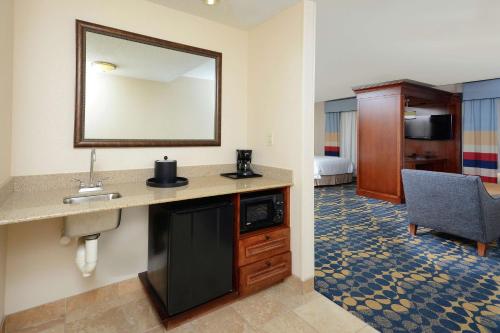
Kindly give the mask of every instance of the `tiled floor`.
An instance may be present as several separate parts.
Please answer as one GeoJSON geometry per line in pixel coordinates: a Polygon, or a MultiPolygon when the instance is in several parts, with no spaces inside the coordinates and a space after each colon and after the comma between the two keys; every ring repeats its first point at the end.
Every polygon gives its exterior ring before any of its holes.
{"type": "MultiPolygon", "coordinates": [[[[296,332],[361,333],[378,332],[334,303],[314,291],[306,294],[298,292],[292,279],[264,291],[226,306],[169,331],[173,333],[215,332],[246,333],[281,332],[292,333],[296,332]]],[[[6,333],[36,333],[82,332],[129,333],[160,333],[165,332],[158,320],[143,291],[142,287],[137,279],[133,279],[28,310],[9,316],[6,323],[6,333]]]]}

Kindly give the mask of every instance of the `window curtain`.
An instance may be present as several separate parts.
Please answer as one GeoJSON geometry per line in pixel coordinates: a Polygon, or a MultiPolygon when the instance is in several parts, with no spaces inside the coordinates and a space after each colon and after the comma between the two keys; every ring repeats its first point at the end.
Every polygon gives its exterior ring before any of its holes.
{"type": "Polygon", "coordinates": [[[341,112],[340,115],[340,157],[342,157],[351,160],[354,165],[356,171],[357,153],[357,131],[356,112],[341,112]]]}
{"type": "Polygon", "coordinates": [[[339,156],[340,151],[339,142],[340,112],[327,112],[325,116],[325,156],[339,156]]]}
{"type": "MultiPolygon", "coordinates": [[[[342,141],[341,134],[342,122],[342,118],[341,114],[346,113],[344,112],[350,113],[357,110],[357,102],[356,98],[347,98],[343,99],[328,101],[325,104],[325,156],[341,156],[341,148],[340,148],[344,141],[348,143],[349,147],[347,148],[350,152],[350,145],[351,137],[347,140],[342,141]]],[[[357,133],[354,127],[354,132],[351,132],[351,135],[357,136],[357,133]]]]}
{"type": "Polygon", "coordinates": [[[486,98],[484,99],[467,100],[463,102],[463,173],[469,175],[475,175],[480,176],[483,182],[497,183],[498,165],[498,153],[499,147],[498,138],[500,99],[496,98],[486,98]]]}

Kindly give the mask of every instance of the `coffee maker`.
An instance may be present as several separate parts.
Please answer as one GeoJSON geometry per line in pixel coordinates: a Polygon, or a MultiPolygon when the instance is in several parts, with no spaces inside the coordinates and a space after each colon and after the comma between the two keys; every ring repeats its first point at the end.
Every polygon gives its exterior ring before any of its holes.
{"type": "Polygon", "coordinates": [[[243,176],[249,176],[254,174],[251,168],[252,152],[252,150],[237,150],[237,174],[243,176]]]}
{"type": "Polygon", "coordinates": [[[236,153],[237,160],[236,161],[236,172],[230,173],[224,173],[220,175],[233,179],[248,178],[259,177],[263,176],[252,171],[251,167],[252,155],[252,150],[237,150],[236,153]]]}

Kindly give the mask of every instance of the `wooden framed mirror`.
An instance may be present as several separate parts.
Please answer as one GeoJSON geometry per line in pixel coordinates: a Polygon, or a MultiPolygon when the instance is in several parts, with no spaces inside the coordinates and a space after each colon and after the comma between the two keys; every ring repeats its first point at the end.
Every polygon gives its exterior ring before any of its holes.
{"type": "Polygon", "coordinates": [[[74,147],[146,147],[221,146],[221,75],[222,57],[221,53],[151,37],[77,20],[76,25],[76,49],[77,55],[76,78],[76,98],[74,140],[74,147]]]}

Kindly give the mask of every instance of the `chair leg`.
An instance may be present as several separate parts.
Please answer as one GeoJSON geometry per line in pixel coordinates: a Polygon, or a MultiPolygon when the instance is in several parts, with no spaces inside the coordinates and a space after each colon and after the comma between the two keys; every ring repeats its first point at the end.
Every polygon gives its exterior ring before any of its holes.
{"type": "Polygon", "coordinates": [[[408,229],[411,236],[416,236],[417,230],[417,225],[413,224],[409,224],[408,229]]]}
{"type": "Polygon", "coordinates": [[[482,257],[484,257],[486,256],[487,248],[487,243],[477,242],[477,247],[478,255],[482,257]]]}

